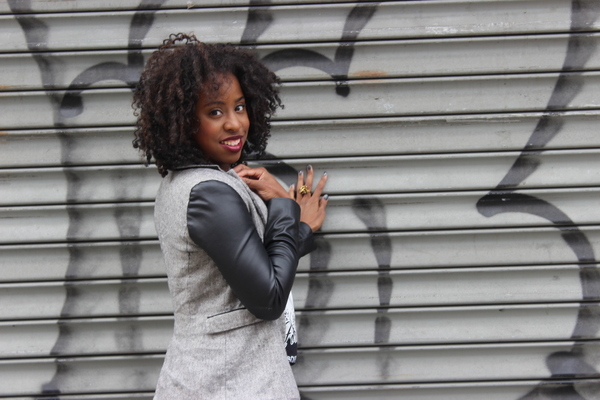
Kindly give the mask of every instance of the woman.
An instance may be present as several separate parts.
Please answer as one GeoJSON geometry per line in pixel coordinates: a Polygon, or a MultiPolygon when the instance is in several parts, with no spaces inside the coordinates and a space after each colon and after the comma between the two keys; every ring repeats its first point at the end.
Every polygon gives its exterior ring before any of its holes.
{"type": "Polygon", "coordinates": [[[300,171],[296,186],[287,191],[263,168],[252,169],[240,163],[249,153],[259,157],[264,151],[269,137],[271,116],[281,104],[277,91],[278,78],[248,52],[229,45],[199,43],[194,36],[173,35],[149,58],[134,96],[137,121],[134,144],[144,152],[148,161],[154,160],[163,178],[155,202],[155,222],[166,266],[175,317],[174,331],[158,381],[155,399],[298,399],[299,395],[284,348],[285,326],[283,314],[291,290],[299,258],[314,248],[312,233],[319,229],[324,220],[327,195],[320,197],[327,178],[325,173],[311,194],[313,172],[309,165],[306,176],[300,171]]]}

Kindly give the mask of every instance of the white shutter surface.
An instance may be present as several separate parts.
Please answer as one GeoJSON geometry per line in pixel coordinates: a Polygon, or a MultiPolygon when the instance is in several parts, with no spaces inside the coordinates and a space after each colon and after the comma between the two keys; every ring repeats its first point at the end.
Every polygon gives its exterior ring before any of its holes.
{"type": "Polygon", "coordinates": [[[137,80],[144,61],[169,33],[192,32],[205,42],[234,42],[255,47],[260,57],[283,78],[282,97],[286,107],[276,115],[268,151],[273,158],[261,162],[288,185],[294,182],[296,173],[308,164],[330,176],[328,218],[318,236],[319,250],[301,260],[294,289],[301,348],[295,374],[304,399],[406,399],[437,400],[598,399],[600,391],[600,275],[596,263],[600,249],[600,5],[592,0],[415,1],[223,0],[29,1],[9,0],[0,6],[0,398],[48,398],[96,400],[151,399],[172,327],[172,311],[162,259],[153,224],[153,200],[160,178],[154,167],[144,167],[132,144],[131,82],[137,80]]]}

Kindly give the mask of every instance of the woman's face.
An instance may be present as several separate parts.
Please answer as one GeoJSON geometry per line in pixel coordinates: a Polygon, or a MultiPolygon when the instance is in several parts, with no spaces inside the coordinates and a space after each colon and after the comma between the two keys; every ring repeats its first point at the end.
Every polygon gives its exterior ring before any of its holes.
{"type": "Polygon", "coordinates": [[[239,160],[247,137],[250,124],[246,108],[245,99],[237,78],[231,74],[222,75],[218,92],[211,94],[201,93],[196,108],[196,114],[199,120],[199,129],[195,136],[195,140],[206,157],[212,162],[220,166],[223,170],[227,171],[231,165],[239,160]]]}

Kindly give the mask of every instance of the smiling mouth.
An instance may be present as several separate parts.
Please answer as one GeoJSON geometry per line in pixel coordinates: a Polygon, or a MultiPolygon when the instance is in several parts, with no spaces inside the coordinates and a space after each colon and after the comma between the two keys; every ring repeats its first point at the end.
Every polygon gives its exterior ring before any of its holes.
{"type": "Polygon", "coordinates": [[[225,140],[220,142],[220,143],[225,145],[234,147],[239,145],[241,142],[241,138],[236,138],[238,139],[229,140],[225,140]]]}

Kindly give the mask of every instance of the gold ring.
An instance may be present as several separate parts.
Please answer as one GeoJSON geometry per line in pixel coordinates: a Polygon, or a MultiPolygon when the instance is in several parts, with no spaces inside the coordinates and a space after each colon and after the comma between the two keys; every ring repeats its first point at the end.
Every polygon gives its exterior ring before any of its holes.
{"type": "Polygon", "coordinates": [[[302,185],[299,190],[299,193],[303,195],[312,193],[311,192],[311,191],[306,185],[302,185]]]}

